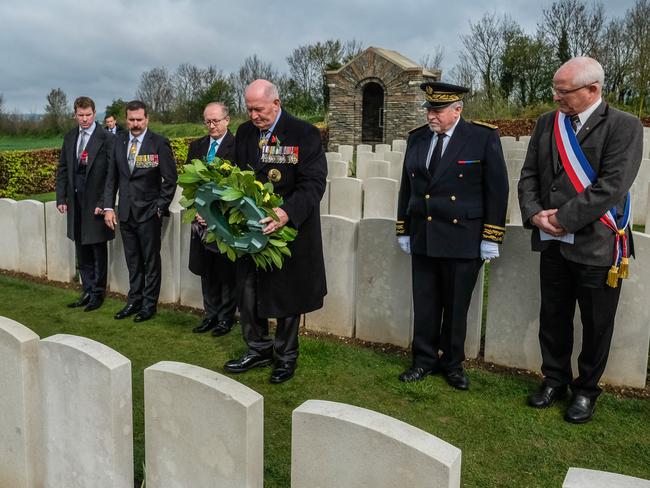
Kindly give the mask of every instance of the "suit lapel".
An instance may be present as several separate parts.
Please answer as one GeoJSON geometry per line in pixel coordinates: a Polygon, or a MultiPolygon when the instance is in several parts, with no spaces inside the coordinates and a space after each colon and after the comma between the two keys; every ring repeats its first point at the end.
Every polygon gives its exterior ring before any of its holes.
{"type": "Polygon", "coordinates": [[[72,167],[72,169],[76,169],[77,165],[76,151],[76,147],[79,134],[79,131],[77,127],[76,132],[72,132],[68,134],[67,139],[68,137],[66,148],[66,152],[65,156],[67,161],[72,167]]]}
{"type": "MultiPolygon", "coordinates": [[[[218,147],[216,154],[216,156],[222,158],[223,153],[228,153],[229,149],[230,149],[234,142],[234,138],[228,130],[224,136],[221,143],[218,147]]],[[[206,150],[207,152],[207,147],[206,150]]]]}
{"type": "Polygon", "coordinates": [[[87,171],[90,171],[99,150],[103,143],[106,134],[102,132],[101,128],[97,125],[87,144],[85,150],[88,154],[87,171]]]}
{"type": "Polygon", "coordinates": [[[601,102],[601,103],[591,115],[585,123],[581,128],[577,135],[578,142],[582,145],[583,141],[590,135],[597,126],[605,120],[608,107],[605,102],[601,102]]]}

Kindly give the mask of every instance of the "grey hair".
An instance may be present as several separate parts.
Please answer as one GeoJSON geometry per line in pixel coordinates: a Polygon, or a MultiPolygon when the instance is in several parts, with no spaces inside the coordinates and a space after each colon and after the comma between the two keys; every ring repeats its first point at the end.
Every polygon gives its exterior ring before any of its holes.
{"type": "Polygon", "coordinates": [[[458,100],[460,101],[453,102],[450,106],[449,104],[449,108],[454,109],[458,107],[463,108],[464,104],[463,100],[458,100]]]}
{"type": "Polygon", "coordinates": [[[229,115],[229,109],[227,105],[225,103],[221,102],[210,102],[205,106],[204,111],[205,113],[205,110],[211,107],[217,107],[221,109],[224,115],[224,117],[228,117],[229,115]]]}
{"type": "Polygon", "coordinates": [[[573,81],[578,86],[588,85],[597,82],[602,88],[605,78],[604,70],[601,64],[596,60],[590,57],[585,56],[581,56],[570,59],[562,66],[564,66],[570,63],[576,66],[577,70],[577,73],[573,81]]]}

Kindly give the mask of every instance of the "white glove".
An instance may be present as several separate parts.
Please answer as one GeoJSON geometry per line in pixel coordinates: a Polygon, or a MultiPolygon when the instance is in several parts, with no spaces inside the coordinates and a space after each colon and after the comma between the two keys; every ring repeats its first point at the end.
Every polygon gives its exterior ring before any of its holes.
{"type": "Polygon", "coordinates": [[[480,247],[480,253],[481,259],[490,261],[488,260],[494,259],[499,257],[499,248],[497,243],[490,241],[482,240],[480,247]]]}
{"type": "Polygon", "coordinates": [[[398,236],[397,240],[400,247],[403,252],[407,254],[411,254],[410,245],[410,236],[398,236]]]}

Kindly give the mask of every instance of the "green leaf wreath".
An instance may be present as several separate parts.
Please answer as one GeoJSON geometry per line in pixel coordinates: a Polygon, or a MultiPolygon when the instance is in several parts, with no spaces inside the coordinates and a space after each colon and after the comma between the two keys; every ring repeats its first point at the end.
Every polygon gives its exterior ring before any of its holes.
{"type": "Polygon", "coordinates": [[[229,161],[215,158],[212,164],[208,165],[203,161],[195,159],[189,164],[183,166],[183,171],[178,178],[178,183],[183,189],[180,203],[187,211],[183,218],[183,223],[190,223],[198,212],[208,225],[203,242],[216,244],[220,252],[233,261],[247,254],[254,260],[256,267],[264,269],[282,268],[285,257],[291,257],[291,252],[287,244],[296,238],[297,230],[286,225],[265,237],[261,231],[264,225],[259,223],[259,219],[269,216],[279,222],[279,218],[273,209],[282,206],[283,198],[275,194],[272,183],[268,182],[264,184],[256,180],[254,171],[243,171],[237,166],[229,161]]]}

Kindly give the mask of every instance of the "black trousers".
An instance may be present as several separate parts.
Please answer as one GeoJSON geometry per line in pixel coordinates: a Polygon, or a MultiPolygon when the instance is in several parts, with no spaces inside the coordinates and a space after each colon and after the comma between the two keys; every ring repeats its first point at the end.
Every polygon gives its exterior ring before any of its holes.
{"type": "Polygon", "coordinates": [[[162,219],[156,215],[144,222],[136,222],[130,214],[128,220],[119,223],[124,249],[126,262],[129,273],[129,282],[128,303],[142,306],[143,310],[155,312],[160,291],[161,281],[161,260],[160,256],[162,219]]]}
{"type": "Polygon", "coordinates": [[[237,279],[239,294],[240,321],[244,340],[248,346],[250,352],[266,357],[272,357],[274,352],[277,361],[292,362],[297,361],[299,344],[298,336],[300,321],[300,314],[276,318],[277,325],[274,339],[270,336],[268,318],[259,316],[257,312],[257,272],[253,261],[244,257],[237,264],[237,279]]]}
{"type": "Polygon", "coordinates": [[[82,211],[81,198],[81,194],[75,198],[74,221],[75,252],[76,254],[77,266],[81,280],[84,293],[91,295],[95,299],[99,299],[103,298],[106,291],[107,283],[108,257],[107,246],[107,242],[103,242],[91,244],[81,244],[82,240],[81,235],[81,215],[82,211]]]}
{"type": "Polygon", "coordinates": [[[597,386],[607,363],[621,287],[621,279],[617,288],[611,288],[605,284],[609,267],[589,266],[566,260],[561,254],[559,243],[551,243],[548,249],[541,253],[540,265],[541,304],[539,337],[542,356],[542,370],[546,384],[553,387],[571,385],[573,392],[596,398],[602,390],[597,386]],[[576,302],[580,308],[583,329],[582,334],[582,349],[578,359],[578,377],[573,379],[571,357],[573,349],[574,331],[573,324],[576,302]]]}
{"type": "Polygon", "coordinates": [[[208,319],[213,319],[229,321],[234,321],[234,317],[237,304],[237,298],[235,290],[235,285],[234,272],[220,272],[218,271],[201,276],[202,291],[205,316],[208,319]]]}
{"type": "Polygon", "coordinates": [[[467,315],[471,301],[472,294],[483,260],[477,259],[436,258],[414,254],[412,258],[412,273],[414,316],[414,334],[412,348],[413,366],[428,369],[440,368],[446,371],[460,369],[465,358],[464,347],[467,325],[467,315]]]}

